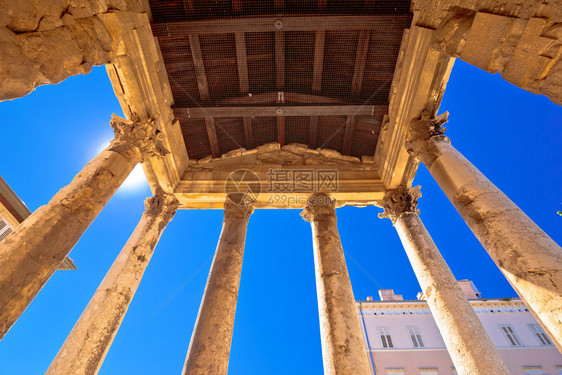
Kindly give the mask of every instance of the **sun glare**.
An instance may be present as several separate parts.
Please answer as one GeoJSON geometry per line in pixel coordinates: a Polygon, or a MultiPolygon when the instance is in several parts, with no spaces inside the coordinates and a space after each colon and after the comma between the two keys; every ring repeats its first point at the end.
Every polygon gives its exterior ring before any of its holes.
{"type": "MultiPolygon", "coordinates": [[[[144,186],[148,184],[141,164],[138,164],[131,172],[121,186],[119,190],[128,192],[141,189],[144,186]]],[[[101,152],[111,144],[109,140],[100,144],[97,149],[97,153],[101,152]]]]}

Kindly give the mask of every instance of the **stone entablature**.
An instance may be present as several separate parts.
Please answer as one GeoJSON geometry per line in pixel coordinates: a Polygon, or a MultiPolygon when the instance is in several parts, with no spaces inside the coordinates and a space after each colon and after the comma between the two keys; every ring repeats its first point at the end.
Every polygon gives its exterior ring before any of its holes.
{"type": "Polygon", "coordinates": [[[328,187],[328,192],[336,201],[337,206],[350,205],[358,206],[379,205],[384,195],[385,187],[381,180],[375,158],[365,156],[360,159],[356,157],[341,155],[338,151],[327,149],[311,149],[301,144],[291,144],[281,147],[279,143],[269,143],[250,150],[236,149],[217,158],[206,157],[197,161],[191,160],[174,192],[180,202],[181,208],[213,208],[222,209],[227,193],[224,187],[236,171],[247,170],[259,186],[260,192],[254,204],[254,208],[303,208],[310,193],[324,191],[323,182],[317,175],[318,171],[334,172],[335,184],[328,187]],[[289,176],[296,172],[312,172],[313,178],[309,189],[300,190],[296,189],[281,190],[272,188],[272,184],[279,181],[272,173],[276,171],[284,171],[289,176]]]}
{"type": "MultiPolygon", "coordinates": [[[[402,301],[398,302],[394,301],[357,301],[357,305],[358,309],[362,315],[417,315],[431,314],[428,305],[425,301],[415,301],[402,301]]],[[[469,301],[477,314],[496,313],[528,313],[529,311],[523,302],[519,299],[496,299],[474,300],[469,301]]]]}

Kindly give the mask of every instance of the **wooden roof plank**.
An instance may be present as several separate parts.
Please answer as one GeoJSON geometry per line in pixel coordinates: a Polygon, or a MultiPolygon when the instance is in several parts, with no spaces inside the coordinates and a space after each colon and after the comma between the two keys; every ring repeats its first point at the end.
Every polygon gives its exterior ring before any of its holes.
{"type": "Polygon", "coordinates": [[[186,108],[187,112],[189,118],[199,118],[212,117],[216,118],[227,117],[273,117],[296,116],[372,116],[378,112],[376,107],[388,108],[385,106],[357,105],[281,105],[279,106],[250,106],[228,107],[198,107],[186,108]]]}

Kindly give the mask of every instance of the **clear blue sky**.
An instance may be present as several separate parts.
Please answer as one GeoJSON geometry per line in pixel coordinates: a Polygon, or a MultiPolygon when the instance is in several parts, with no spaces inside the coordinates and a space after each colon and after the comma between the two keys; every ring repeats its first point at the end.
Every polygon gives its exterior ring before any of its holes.
{"type": "MultiPolygon", "coordinates": [[[[455,65],[441,109],[451,112],[447,133],[454,145],[550,235],[562,244],[562,218],[555,214],[562,206],[561,188],[562,184],[562,109],[544,97],[528,93],[494,76],[458,61],[455,65]]],[[[250,220],[231,355],[229,375],[322,374],[322,367],[310,225],[302,220],[297,210],[257,210],[250,220]]],[[[112,136],[108,122],[112,113],[122,114],[103,68],[95,68],[91,74],[71,78],[56,86],[43,86],[24,98],[0,104],[3,131],[0,137],[0,173],[32,211],[46,203],[61,188],[66,185],[112,136]]],[[[164,233],[126,317],[99,374],[180,374],[222,222],[222,211],[183,211],[179,212],[164,233]]],[[[0,374],[43,374],[140,218],[145,197],[150,195],[147,183],[134,188],[120,189],[84,235],[70,255],[79,267],[77,271],[57,272],[0,344],[0,374]]],[[[356,299],[363,299],[383,288],[392,288],[412,300],[420,289],[390,221],[377,219],[380,208],[347,208],[337,209],[341,236],[356,299]]],[[[422,186],[421,217],[456,277],[472,279],[485,297],[511,297],[515,294],[463,221],[422,165],[414,182],[422,186]]]]}

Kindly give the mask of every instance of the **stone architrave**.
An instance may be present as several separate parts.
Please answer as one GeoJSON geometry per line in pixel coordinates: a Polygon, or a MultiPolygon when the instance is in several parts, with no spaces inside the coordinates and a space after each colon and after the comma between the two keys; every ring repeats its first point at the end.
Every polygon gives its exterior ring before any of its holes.
{"type": "Polygon", "coordinates": [[[335,203],[327,194],[319,193],[311,196],[308,200],[305,209],[301,214],[302,218],[311,223],[313,240],[316,281],[324,371],[325,375],[370,375],[370,369],[352,288],[338,231],[335,210],[335,203]]]}
{"type": "Polygon", "coordinates": [[[132,170],[144,157],[161,155],[166,152],[156,139],[156,130],[152,121],[129,121],[113,115],[111,122],[116,137],[106,149],[89,162],[70,184],[60,190],[47,205],[39,207],[0,244],[0,340],[19,317],[69,253],[82,235],[132,170]]]}
{"type": "Polygon", "coordinates": [[[487,375],[492,374],[499,374],[509,375],[509,371],[495,347],[478,317],[458,284],[453,274],[426,229],[418,215],[417,198],[421,196],[419,187],[409,189],[403,188],[390,190],[386,193],[383,206],[385,212],[378,216],[391,219],[397,231],[429,306],[453,362],[459,374],[487,375]]]}
{"type": "Polygon", "coordinates": [[[424,164],[475,235],[518,294],[526,303],[531,311],[556,344],[562,351],[562,249],[501,191],[494,185],[473,165],[451,145],[450,141],[444,134],[442,126],[447,120],[447,113],[437,118],[432,118],[424,113],[419,121],[414,121],[411,125],[406,144],[407,149],[424,164]]]}
{"type": "Polygon", "coordinates": [[[229,358],[233,331],[246,235],[249,218],[253,212],[252,205],[237,204],[227,197],[224,207],[224,222],[211,268],[195,326],[191,339],[182,374],[187,375],[227,375],[229,358]]]}
{"type": "Polygon", "coordinates": [[[137,226],[103,280],[81,316],[64,343],[46,373],[50,375],[61,374],[79,374],[90,375],[97,374],[109,349],[132,300],[164,229],[175,214],[179,205],[177,199],[172,195],[158,195],[145,201],[145,210],[137,226]]]}

